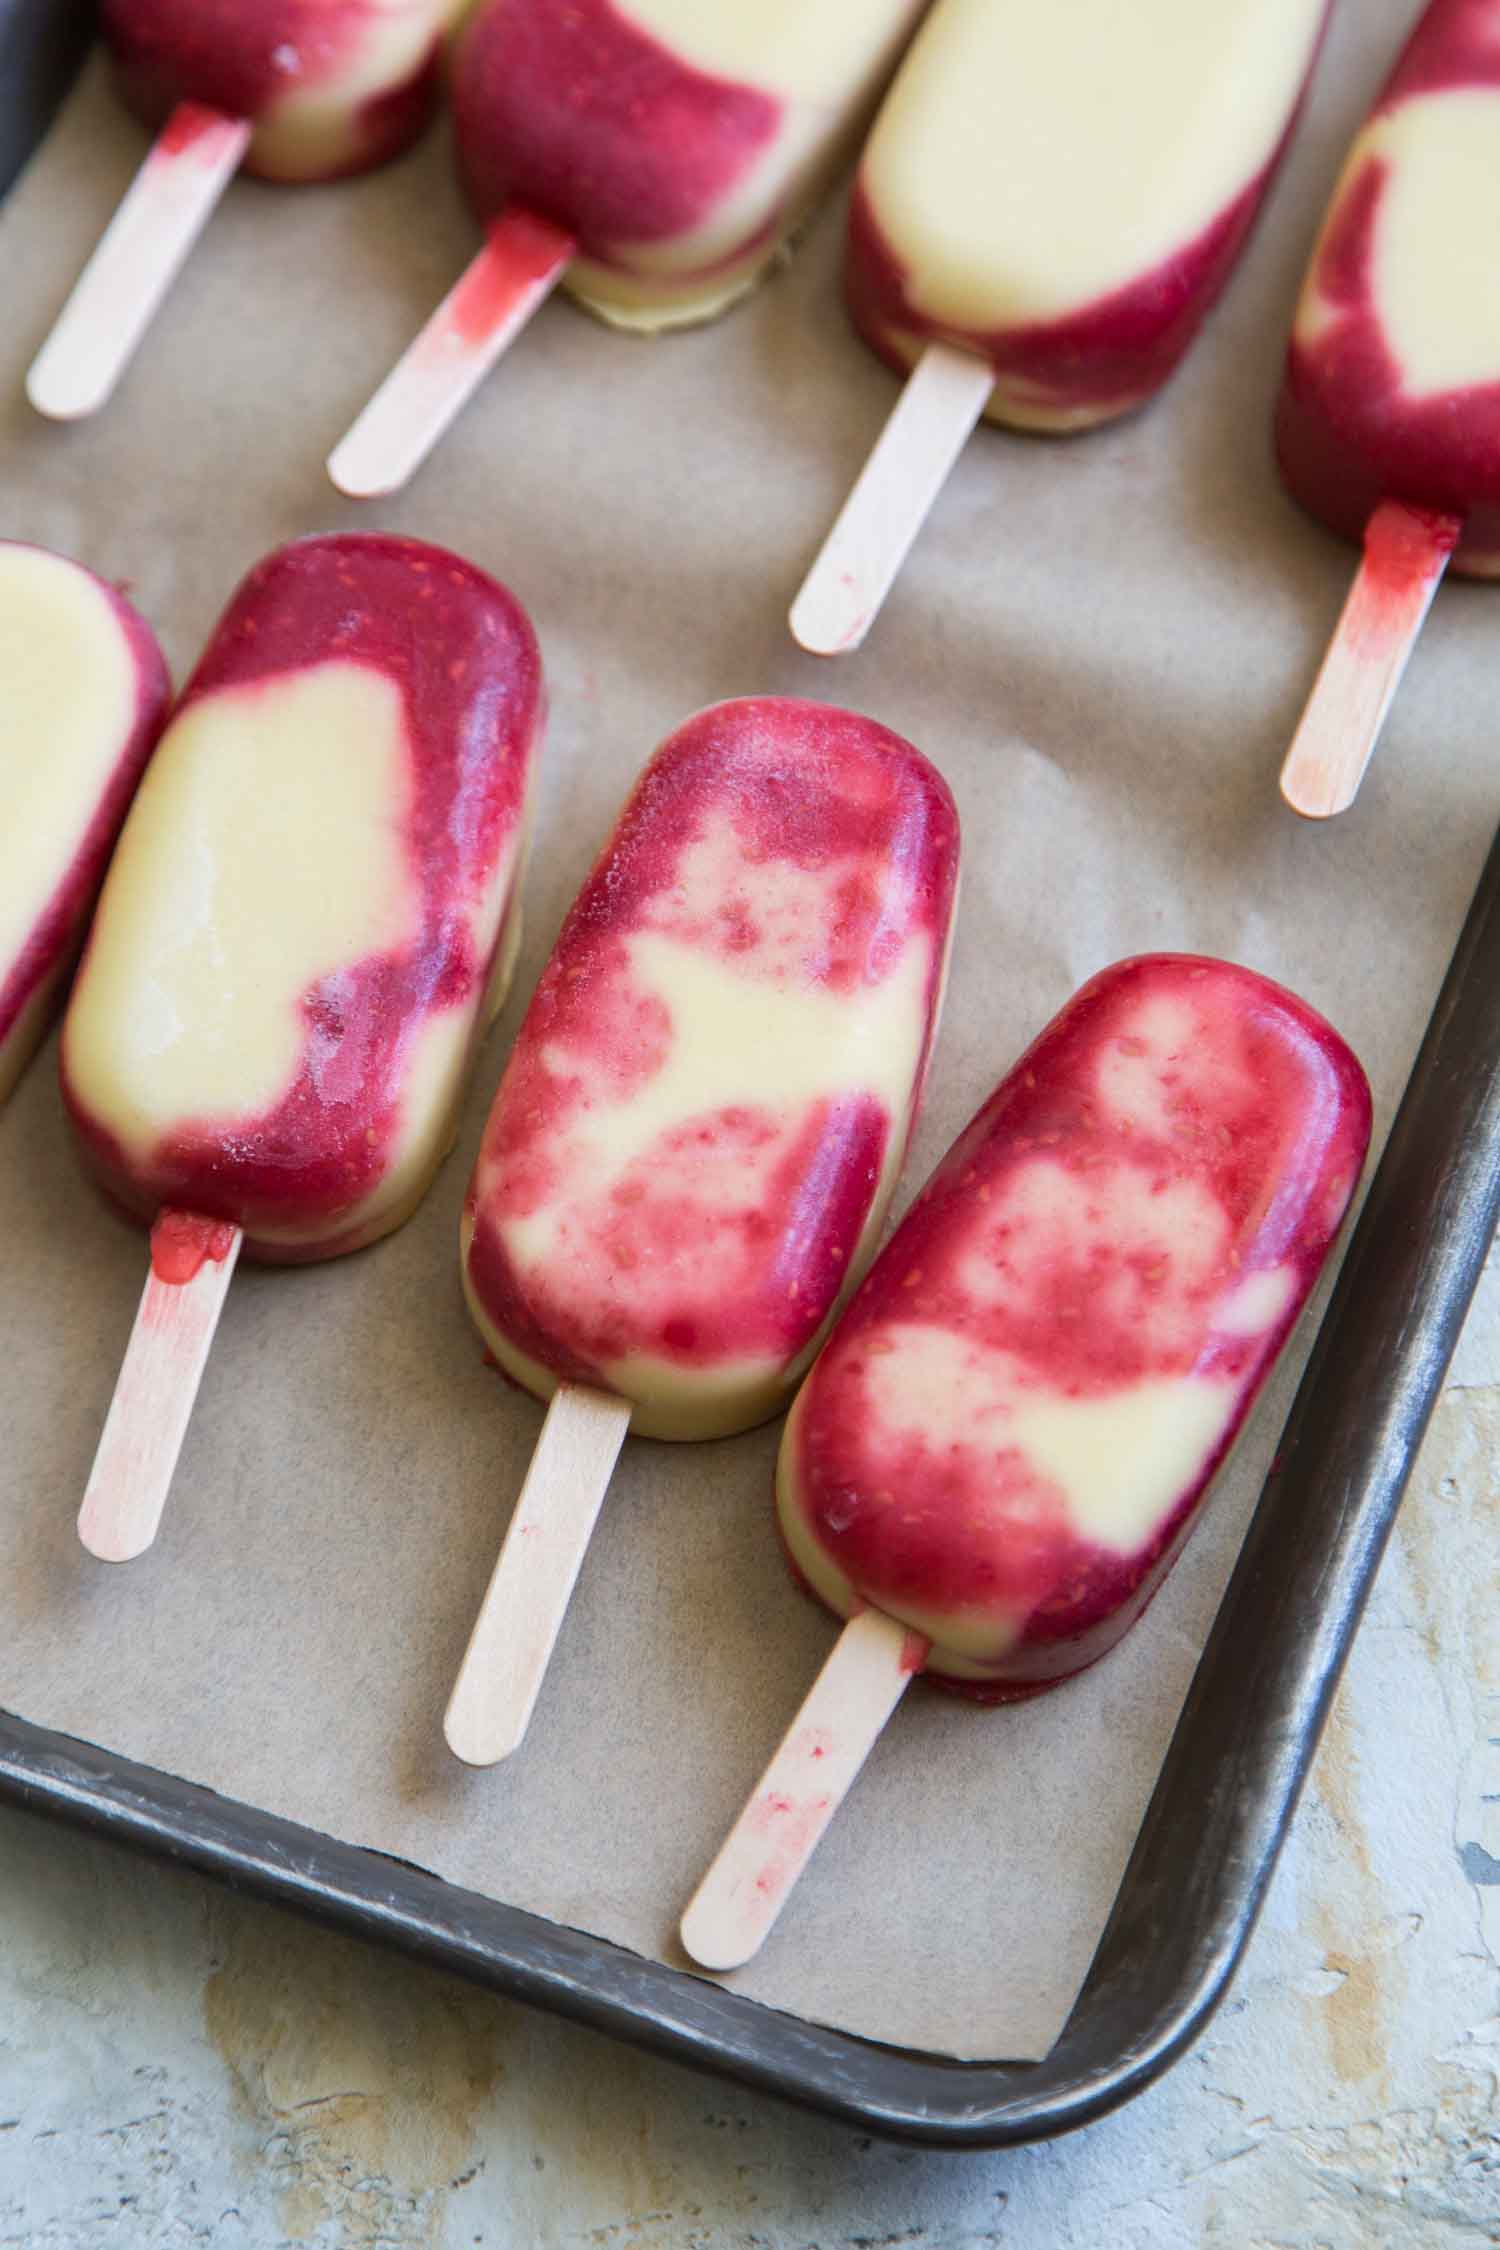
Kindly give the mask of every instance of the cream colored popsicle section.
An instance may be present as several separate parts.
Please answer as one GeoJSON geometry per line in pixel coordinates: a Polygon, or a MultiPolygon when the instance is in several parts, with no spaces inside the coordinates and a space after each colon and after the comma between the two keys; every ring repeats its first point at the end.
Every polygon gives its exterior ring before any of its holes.
{"type": "Polygon", "coordinates": [[[868,0],[826,0],[812,7],[804,0],[718,0],[706,7],[701,0],[616,0],[617,13],[699,71],[757,89],[776,98],[836,109],[847,99],[853,70],[903,13],[911,16],[913,9],[870,5],[868,0]]]}
{"type": "MultiPolygon", "coordinates": [[[[877,1093],[891,1114],[900,1116],[919,1052],[928,964],[913,945],[874,1006],[851,1004],[847,996],[814,989],[782,994],[777,1014],[774,1048],[766,1053],[767,1013],[763,985],[663,934],[641,932],[627,941],[633,987],[670,1012],[674,1035],[667,1065],[625,1102],[610,1104],[603,1081],[590,1093],[570,1150],[574,1172],[592,1200],[605,1198],[628,1170],[676,1128],[726,1109],[773,1110],[785,1131],[760,1152],[735,1151],[736,1193],[755,1200],[747,1169],[767,1182],[786,1155],[785,1143],[814,1105],[862,1089],[877,1093]],[[897,1031],[887,1047],[882,1036],[890,1027],[897,1031]]],[[[561,1248],[568,1229],[567,1207],[553,1202],[507,1227],[509,1246],[524,1265],[542,1262],[561,1248]]],[[[556,1071],[579,1075],[579,1061],[573,1056],[552,1058],[556,1071]]]]}
{"type": "Polygon", "coordinates": [[[736,193],[719,204],[707,226],[671,242],[631,245],[619,268],[575,260],[564,285],[597,312],[621,326],[652,329],[711,318],[750,289],[779,244],[799,224],[857,136],[926,0],[714,0],[631,0],[617,12],[692,68],[763,93],[782,104],[781,128],[736,193]],[[661,284],[721,266],[690,294],[662,298],[661,284]],[[758,239],[774,218],[775,239],[758,239]]]}
{"type": "MultiPolygon", "coordinates": [[[[865,1368],[861,1395],[875,1445],[897,1453],[914,1438],[944,1452],[1021,1456],[1080,1542],[1128,1557],[1141,1551],[1203,1471],[1233,1417],[1245,1380],[1187,1369],[1083,1395],[1049,1382],[1044,1368],[949,1325],[913,1321],[891,1324],[865,1368]]],[[[1122,1162],[1078,1172],[1040,1157],[1016,1169],[986,1211],[985,1226],[951,1274],[979,1323],[993,1310],[1023,1314],[1057,1258],[1072,1272],[1092,1269],[1091,1249],[1115,1251],[1107,1266],[1111,1318],[1165,1356],[1193,1347],[1201,1317],[1191,1300],[1224,1265],[1230,1222],[1216,1198],[1190,1180],[1163,1189],[1154,1171],[1122,1162]],[[1153,1296],[1146,1276],[1168,1256],[1181,1285],[1165,1298],[1153,1296]],[[997,1237],[1007,1244],[1004,1261],[995,1261],[986,1245],[997,1237]]],[[[1169,1038],[1175,1007],[1154,1001],[1135,1015],[1131,1047],[1113,1041],[1097,1078],[1103,1105],[1115,1118],[1149,1127],[1157,1097],[1150,1050],[1157,1032],[1169,1038]]],[[[937,1613],[902,1604],[900,1620],[935,1643],[943,1671],[983,1678],[1007,1646],[1007,1621],[993,1606],[937,1613]]],[[[1265,1334],[1281,1321],[1298,1285],[1295,1271],[1279,1266],[1252,1271],[1215,1311],[1214,1332],[1232,1338],[1265,1334]]],[[[779,1520],[797,1566],[831,1608],[850,1615],[854,1589],[807,1529],[806,1515],[788,1489],[779,1520]]],[[[1019,1522],[1032,1504],[1010,1490],[995,1498],[996,1530],[1019,1522]]],[[[790,1437],[782,1450],[782,1477],[796,1450],[790,1437]]],[[[1016,1616],[1008,1631],[1013,1642],[1026,1620],[1016,1616]]]]}
{"type": "MultiPolygon", "coordinates": [[[[771,1196],[771,1181],[818,1104],[859,1094],[877,1097],[892,1121],[882,1174],[863,1235],[849,1263],[847,1294],[872,1250],[903,1157],[925,1034],[932,965],[930,939],[914,935],[882,978],[855,993],[827,991],[808,980],[803,964],[810,934],[833,926],[832,898],[848,873],[847,862],[812,871],[781,860],[747,869],[733,824],[722,817],[681,855],[676,886],[663,905],[674,923],[700,916],[711,925],[718,904],[736,888],[745,893],[762,938],[742,966],[694,945],[668,927],[635,931],[628,940],[631,995],[664,1008],[673,1030],[666,1064],[622,1101],[587,1056],[570,1049],[548,1057],[556,1075],[581,1082],[585,1097],[563,1126],[560,1190],[533,1213],[504,1221],[500,1236],[520,1275],[539,1275],[564,1293],[596,1286],[588,1251],[589,1226],[626,1174],[682,1128],[734,1109],[773,1119],[777,1130],[753,1150],[735,1142],[721,1189],[737,1209],[771,1196]]],[[[745,1426],[769,1413],[817,1348],[815,1338],[793,1370],[771,1358],[699,1369],[636,1355],[600,1370],[609,1384],[638,1403],[632,1428],[645,1435],[698,1438],[745,1426]]],[[[556,1381],[499,1335],[474,1306],[495,1355],[529,1388],[548,1394],[556,1381]]],[[[738,1238],[728,1244],[724,1288],[735,1286],[738,1238]]],[[[705,1236],[698,1278],[711,1274],[717,1246],[705,1236]]],[[[899,887],[892,881],[892,917],[900,919],[899,887]]]]}
{"type": "MultiPolygon", "coordinates": [[[[1347,184],[1371,159],[1388,166],[1378,208],[1372,263],[1373,295],[1386,340],[1411,398],[1500,381],[1500,290],[1495,281],[1500,246],[1500,88],[1445,89],[1407,101],[1374,122],[1359,139],[1344,178],[1347,184]]],[[[1314,328],[1320,321],[1315,259],[1307,320],[1314,328]]]]}
{"type": "Polygon", "coordinates": [[[1048,0],[941,0],[902,68],[868,144],[861,176],[881,231],[907,274],[912,301],[935,324],[973,333],[1059,320],[1143,276],[1193,241],[1259,174],[1279,142],[1318,37],[1324,0],[1155,0],[1048,0]]]}
{"type": "Polygon", "coordinates": [[[295,179],[336,171],[359,158],[365,145],[358,120],[365,105],[406,82],[417,71],[454,10],[447,0],[364,0],[365,25],[345,67],[330,78],[298,85],[256,119],[254,161],[271,173],[295,179]]]}
{"type": "Polygon", "coordinates": [[[1125,1556],[1137,1551],[1202,1467],[1232,1408],[1238,1385],[1208,1376],[1152,1377],[1091,1399],[1039,1386],[1032,1371],[1003,1354],[985,1353],[954,1332],[928,1326],[897,1327],[889,1332],[895,1352],[872,1364],[868,1395],[872,1410],[892,1437],[934,1435],[931,1400],[944,1400],[943,1429],[963,1429],[967,1443],[1021,1451],[1062,1494],[1070,1522],[1078,1537],[1125,1556]]]}
{"type": "MultiPolygon", "coordinates": [[[[990,1352],[953,1330],[913,1322],[886,1331],[889,1352],[870,1362],[865,1404],[892,1444],[923,1437],[936,1446],[1020,1453],[1061,1500],[1072,1531],[1081,1542],[1127,1556],[1139,1551],[1207,1462],[1233,1412],[1240,1387],[1235,1381],[1200,1374],[1148,1378],[1090,1399],[1073,1396],[1040,1383],[1034,1370],[1005,1354],[990,1352]]],[[[928,1611],[917,1603],[902,1603],[899,1620],[935,1643],[944,1672],[983,1679],[1020,1636],[1026,1617],[1007,1618],[996,1605],[928,1611]]],[[[858,1605],[847,1579],[807,1529],[805,1514],[789,1492],[779,1514],[782,1531],[797,1567],[823,1600],[837,1612],[849,1616],[858,1605]]],[[[998,1509],[1002,1522],[1018,1524],[1022,1504],[1011,1494],[998,1509]]]]}
{"type": "Polygon", "coordinates": [[[399,828],[410,796],[409,755],[401,697],[392,683],[369,666],[333,662],[198,699],[167,731],[143,786],[109,877],[68,1023],[68,1071],[94,1118],[138,1157],[184,1121],[255,1119],[277,1103],[301,1066],[307,1033],[302,1005],[310,988],[342,967],[413,939],[421,912],[399,828]],[[266,868],[283,871],[272,894],[266,868]]]}
{"type": "MultiPolygon", "coordinates": [[[[5,982],[73,863],[135,721],[137,688],[136,664],[113,608],[98,585],[63,559],[37,550],[0,547],[0,987],[5,982]]],[[[0,1046],[0,1099],[40,1027],[35,1008],[24,1014],[0,1046]]]]}

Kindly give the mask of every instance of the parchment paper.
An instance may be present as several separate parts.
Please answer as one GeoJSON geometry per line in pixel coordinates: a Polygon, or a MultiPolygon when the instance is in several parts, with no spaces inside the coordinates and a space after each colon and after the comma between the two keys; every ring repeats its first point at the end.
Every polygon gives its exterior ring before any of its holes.
{"type": "MultiPolygon", "coordinates": [[[[1389,1119],[1494,825],[1493,592],[1457,584],[1442,591],[1358,808],[1334,827],[1306,828],[1279,807],[1275,771],[1351,571],[1352,553],[1294,512],[1271,471],[1267,423],[1292,299],[1341,150],[1415,12],[1414,0],[1342,0],[1299,139],[1247,261],[1188,367],[1149,411],[1084,440],[975,437],[865,653],[824,669],[791,647],[784,609],[895,393],[846,326],[835,293],[842,212],[829,210],[791,266],[718,327],[650,345],[614,336],[562,301],[548,308],[406,497],[370,513],[336,499],[321,459],[474,245],[440,135],[388,173],[332,190],[234,188],[110,411],[73,431],[43,426],[22,401],[21,374],[142,151],[94,69],[0,221],[0,532],[44,541],[130,583],[182,676],[242,571],[271,544],[311,529],[375,522],[450,543],[511,583],[537,620],[554,699],[524,952],[513,998],[481,1061],[457,1152],[404,1232],[356,1260],[236,1279],[157,1549],[125,1570],[90,1562],[72,1524],[143,1278],[143,1241],[84,1190],[67,1144],[49,1049],[0,1121],[0,1496],[0,1700],[25,1716],[670,1962],[676,1916],[833,1638],[833,1622],[789,1587],[767,1511],[776,1430],[705,1447],[628,1444],[527,1745],[509,1767],[473,1776],[445,1754],[439,1716],[541,1417],[485,1368],[459,1299],[456,1216],[490,1092],[560,919],[640,762],[672,724],[716,697],[775,689],[846,701],[903,730],[941,763],[961,802],[968,861],[949,1012],[906,1196],[1022,1046],[1087,974],[1143,947],[1208,949],[1279,976],[1332,1016],[1363,1056],[1389,1119]]],[[[1028,1707],[986,1714],[920,1688],[906,1700],[758,1963],[734,1981],[760,2000],[884,2040],[971,2057],[1038,2057],[1057,2034],[1091,1955],[1292,1391],[1302,1352],[1272,1387],[1174,1578],[1126,1645],[1088,1676],[1028,1707]]]]}

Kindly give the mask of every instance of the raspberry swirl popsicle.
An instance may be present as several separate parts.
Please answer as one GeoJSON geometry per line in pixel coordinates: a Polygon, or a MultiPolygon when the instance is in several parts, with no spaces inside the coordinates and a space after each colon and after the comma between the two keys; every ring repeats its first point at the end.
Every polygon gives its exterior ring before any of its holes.
{"type": "Polygon", "coordinates": [[[452,0],[103,0],[102,26],[122,96],[159,136],[30,372],[27,391],[38,411],[60,420],[84,417],[105,403],[226,186],[240,166],[265,179],[292,184],[325,181],[374,167],[399,153],[423,129],[436,103],[442,39],[452,0]]]}
{"type": "Polygon", "coordinates": [[[1500,230],[1500,9],[1495,0],[1433,0],[1352,147],[1313,255],[1297,310],[1276,418],[1276,446],[1283,478],[1296,500],[1340,534],[1364,543],[1362,566],[1283,774],[1283,791],[1298,812],[1325,817],[1351,802],[1444,568],[1483,578],[1500,577],[1500,319],[1493,271],[1500,230]]]}
{"type": "Polygon", "coordinates": [[[912,379],[791,613],[794,635],[814,653],[833,654],[861,642],[937,492],[980,414],[1020,429],[1063,432],[1086,429],[1141,404],[1170,377],[1227,281],[1270,183],[1315,56],[1328,0],[1144,0],[1129,9],[1104,0],[1047,8],[1015,0],[939,0],[907,56],[870,135],[857,178],[848,243],[847,294],[857,327],[876,352],[912,379]]]}
{"type": "Polygon", "coordinates": [[[1192,956],[1145,956],[1104,971],[1078,993],[1005,1079],[944,1160],[855,1297],[796,1400],[781,1451],[776,1494],[781,1531],[798,1576],[851,1625],[687,1918],[684,1942],[704,1966],[735,1967],[754,1951],[909,1677],[918,1670],[987,1702],[1015,1699],[1055,1685],[1104,1655],[1142,1612],[1182,1548],[1207,1489],[1310,1293],[1352,1197],[1369,1141],[1371,1100],[1359,1063],[1331,1027],[1290,994],[1250,971],[1192,956]]]}
{"type": "Polygon", "coordinates": [[[906,1151],[935,1033],[955,897],[959,837],[952,799],[937,773],[908,743],[867,719],[821,705],[771,698],[721,704],[686,723],[651,760],[565,924],[497,1093],[468,1200],[463,1242],[464,1282],[477,1325],[502,1369],[554,1404],[449,1714],[449,1742],[470,1762],[491,1763],[519,1741],[625,1429],[678,1441],[724,1436],[766,1419],[783,1405],[872,1249],[906,1151]],[[568,1452],[580,1427],[592,1432],[586,1478],[568,1452]]]}
{"type": "Polygon", "coordinates": [[[86,1163],[113,1202],[153,1225],[152,1273],[80,1519],[86,1545],[111,1560],[137,1554],[152,1538],[225,1286],[239,1249],[268,1262],[308,1262],[357,1250],[404,1222],[448,1149],[472,1052],[502,996],[515,954],[528,792],[543,717],[540,661],[528,619],[508,592],[453,554],[408,539],[346,536],[303,540],[263,560],[234,596],[181,700],[123,833],[63,1028],[63,1092],[86,1163]]]}
{"type": "Polygon", "coordinates": [[[119,827],[163,722],[170,690],[166,667],[151,629],[125,599],[86,569],[35,546],[0,541],[0,1103],[9,1095],[40,1040],[78,946],[119,827]]]}
{"type": "Polygon", "coordinates": [[[814,8],[794,0],[491,0],[482,0],[463,29],[452,80],[461,179],[487,244],[329,462],[333,482],[356,497],[391,491],[410,475],[515,334],[558,280],[595,313],[620,326],[651,332],[713,317],[750,289],[809,210],[850,146],[926,0],[870,0],[814,8]]]}

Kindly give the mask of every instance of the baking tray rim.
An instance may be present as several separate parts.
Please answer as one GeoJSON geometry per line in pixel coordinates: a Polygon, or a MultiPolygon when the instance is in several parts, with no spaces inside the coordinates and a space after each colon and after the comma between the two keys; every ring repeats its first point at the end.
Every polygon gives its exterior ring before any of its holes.
{"type": "Polygon", "coordinates": [[[457,1886],[429,1870],[299,1824],[0,1709],[0,1803],[78,1829],[135,1853],[191,1869],[221,1884],[679,2062],[824,2113],[882,2138],[955,2148],[993,2148],[1057,2135],[1090,2122],[1144,2090],[1191,2043],[1226,1992],[1254,1916],[1249,1901],[1233,1932],[1217,1932],[1197,1976],[1118,2055],[1073,2056],[1077,2007],[1048,2058],[1035,2062],[971,2061],[881,2044],[783,2011],[590,1933],[457,1886]]]}

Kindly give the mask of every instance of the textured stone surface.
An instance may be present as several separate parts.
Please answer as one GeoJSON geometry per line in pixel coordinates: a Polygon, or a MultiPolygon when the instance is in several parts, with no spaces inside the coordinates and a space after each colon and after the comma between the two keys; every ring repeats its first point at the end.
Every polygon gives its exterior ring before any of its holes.
{"type": "Polygon", "coordinates": [[[1500,2240],[1500,1389],[1495,1380],[1493,1278],[1429,1440],[1266,1913],[1237,1989],[1198,2050],[1131,2107],[1064,2143],[961,2159],[897,2150],[730,2090],[19,1816],[0,1816],[0,2250],[281,2250],[436,2250],[667,2246],[675,2250],[989,2250],[1468,2250],[1500,2240]]]}

